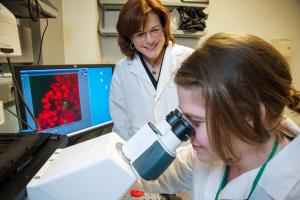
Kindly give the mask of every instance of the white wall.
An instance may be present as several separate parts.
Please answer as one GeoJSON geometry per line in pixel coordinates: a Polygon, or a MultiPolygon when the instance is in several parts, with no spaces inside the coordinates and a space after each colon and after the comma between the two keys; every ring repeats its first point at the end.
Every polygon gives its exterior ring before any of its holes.
{"type": "Polygon", "coordinates": [[[64,42],[65,64],[95,64],[101,62],[101,56],[99,42],[99,37],[97,29],[99,16],[98,8],[97,4],[97,0],[64,0],[62,1],[64,36],[64,42]]]}
{"type": "MultiPolygon", "coordinates": [[[[63,30],[62,11],[62,4],[61,0],[53,0],[58,10],[58,14],[56,18],[49,18],[48,21],[48,27],[45,34],[43,42],[42,50],[41,63],[44,64],[61,64],[65,63],[64,44],[63,30]]],[[[41,22],[39,27],[39,31],[37,31],[38,37],[41,37],[45,28],[46,24],[46,23],[45,19],[41,19],[41,22]]],[[[35,44],[35,62],[36,60],[37,62],[40,43],[39,39],[35,44]]]]}
{"type": "MultiPolygon", "coordinates": [[[[296,88],[300,91],[300,70],[299,66],[300,62],[300,19],[300,0],[284,0],[286,1],[278,0],[211,0],[207,11],[209,14],[207,22],[208,32],[208,36],[214,33],[223,31],[228,32],[242,32],[254,34],[270,42],[273,39],[291,39],[293,52],[291,57],[288,60],[296,88]]],[[[295,120],[300,125],[300,118],[288,112],[287,114],[295,120]]]]}

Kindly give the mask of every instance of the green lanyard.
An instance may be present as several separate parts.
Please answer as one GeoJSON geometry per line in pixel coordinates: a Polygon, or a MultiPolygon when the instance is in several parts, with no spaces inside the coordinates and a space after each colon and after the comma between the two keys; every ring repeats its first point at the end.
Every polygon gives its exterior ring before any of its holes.
{"type": "MultiPolygon", "coordinates": [[[[277,149],[279,142],[279,140],[277,139],[274,144],[271,152],[268,158],[265,162],[261,167],[258,172],[253,182],[251,190],[247,198],[248,199],[249,199],[256,187],[258,182],[260,179],[268,162],[269,162],[274,155],[277,149]]],[[[229,165],[226,165],[224,172],[223,177],[218,190],[215,197],[215,200],[218,200],[219,195],[222,190],[225,186],[228,178],[229,170],[229,165]]]]}

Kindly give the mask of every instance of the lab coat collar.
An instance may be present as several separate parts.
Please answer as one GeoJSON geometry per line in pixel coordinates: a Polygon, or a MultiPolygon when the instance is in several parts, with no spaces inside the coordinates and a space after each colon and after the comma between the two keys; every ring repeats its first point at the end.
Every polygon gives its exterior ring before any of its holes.
{"type": "MultiPolygon", "coordinates": [[[[296,153],[300,151],[300,131],[299,127],[293,127],[294,123],[287,122],[285,126],[290,126],[293,130],[298,136],[279,152],[274,158],[270,160],[257,186],[261,188],[273,199],[285,199],[294,187],[298,182],[300,178],[300,170],[299,166],[300,160],[300,153],[296,153]]],[[[246,199],[250,192],[252,185],[254,179],[258,172],[259,167],[241,175],[228,183],[222,191],[221,190],[220,197],[222,199],[246,199]]],[[[205,195],[207,199],[211,199],[208,197],[214,197],[221,182],[225,167],[224,163],[221,162],[216,164],[211,173],[208,179],[208,183],[205,189],[205,195]]],[[[254,196],[256,192],[261,190],[255,190],[252,196],[254,196]]]]}
{"type": "Polygon", "coordinates": [[[219,161],[221,162],[216,162],[212,165],[212,169],[211,172],[208,177],[207,184],[205,185],[204,194],[205,199],[214,199],[223,176],[225,166],[223,162],[219,161]]]}
{"type": "MultiPolygon", "coordinates": [[[[173,48],[176,48],[176,44],[173,45],[170,41],[165,51],[165,53],[163,61],[163,65],[160,73],[160,78],[158,84],[156,93],[155,102],[158,102],[165,88],[170,80],[175,74],[175,72],[178,66],[177,66],[176,62],[177,56],[181,55],[183,53],[179,51],[174,52],[173,48]]],[[[139,77],[145,81],[152,85],[151,81],[144,68],[141,61],[139,56],[137,55],[136,54],[134,59],[129,61],[129,65],[131,73],[132,73],[139,77]]]]}
{"type": "Polygon", "coordinates": [[[251,190],[253,182],[259,170],[259,166],[258,168],[252,170],[247,172],[247,173],[241,175],[227,183],[226,187],[221,191],[220,195],[221,199],[229,199],[236,200],[247,199],[251,190]]]}
{"type": "Polygon", "coordinates": [[[155,100],[155,102],[158,102],[164,90],[171,78],[173,78],[175,71],[177,68],[175,60],[177,55],[172,51],[173,45],[172,43],[169,43],[168,47],[166,48],[161,71],[160,77],[157,88],[157,92],[155,100]]]}
{"type": "Polygon", "coordinates": [[[285,199],[300,179],[300,169],[299,165],[300,161],[300,153],[299,155],[300,147],[300,130],[297,131],[298,136],[280,151],[270,162],[267,166],[265,174],[262,177],[259,183],[260,186],[264,188],[264,189],[272,198],[281,199],[285,199]]]}
{"type": "Polygon", "coordinates": [[[128,64],[130,69],[130,72],[134,74],[145,81],[152,85],[152,83],[144,68],[139,56],[136,54],[134,59],[133,60],[129,60],[128,64]]]}
{"type": "MultiPolygon", "coordinates": [[[[238,177],[227,183],[223,190],[220,193],[219,198],[222,199],[246,199],[251,189],[252,183],[259,169],[255,169],[250,171],[245,174],[243,174],[238,177]]],[[[225,166],[224,162],[220,161],[215,163],[208,178],[208,181],[206,185],[204,193],[205,197],[205,199],[214,199],[223,177],[225,166]]]]}

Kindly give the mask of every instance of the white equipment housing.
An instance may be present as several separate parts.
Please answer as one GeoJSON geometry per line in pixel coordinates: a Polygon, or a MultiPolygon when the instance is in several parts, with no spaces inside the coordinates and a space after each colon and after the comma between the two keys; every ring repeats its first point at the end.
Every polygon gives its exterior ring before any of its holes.
{"type": "Polygon", "coordinates": [[[63,200],[70,199],[74,200],[93,199],[118,200],[133,186],[139,176],[146,180],[155,180],[165,171],[175,158],[176,154],[176,148],[180,146],[182,142],[187,140],[194,130],[188,122],[184,118],[179,110],[174,110],[167,116],[165,121],[161,122],[157,127],[150,122],[141,128],[130,140],[126,142],[113,132],[63,149],[58,149],[48,160],[45,164],[27,185],[28,200],[63,200]]]}
{"type": "Polygon", "coordinates": [[[126,160],[121,156],[119,151],[116,147],[116,142],[125,143],[116,133],[112,133],[63,149],[57,149],[26,187],[29,200],[63,200],[70,199],[74,200],[78,199],[120,199],[122,194],[124,194],[135,182],[138,176],[132,169],[126,160]]]}
{"type": "Polygon", "coordinates": [[[18,30],[17,21],[14,15],[4,6],[0,3],[0,53],[0,57],[21,56],[21,50],[19,36],[18,30]]]}

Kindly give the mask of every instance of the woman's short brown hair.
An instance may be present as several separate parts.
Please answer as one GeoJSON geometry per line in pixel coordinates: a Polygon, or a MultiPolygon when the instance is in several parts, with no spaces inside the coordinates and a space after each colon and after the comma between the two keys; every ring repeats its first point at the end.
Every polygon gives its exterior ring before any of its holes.
{"type": "Polygon", "coordinates": [[[276,124],[279,120],[286,106],[299,113],[300,109],[299,92],[294,89],[291,84],[292,80],[288,64],[284,58],[278,51],[265,41],[253,35],[228,33],[217,33],[206,40],[201,47],[197,49],[194,53],[183,62],[175,77],[176,84],[184,88],[193,90],[202,94],[205,100],[207,128],[209,140],[213,148],[216,152],[224,161],[229,162],[239,159],[233,143],[233,136],[249,144],[257,145],[265,143],[270,137],[272,133],[265,125],[261,117],[261,105],[264,105],[266,113],[265,121],[266,119],[268,124],[276,124]],[[248,123],[246,119],[250,119],[253,125],[248,123]]]}
{"type": "Polygon", "coordinates": [[[121,52],[126,56],[131,59],[133,59],[137,50],[130,48],[131,38],[134,33],[138,32],[141,26],[144,26],[146,19],[150,12],[156,13],[159,17],[159,18],[164,30],[165,40],[166,38],[165,44],[168,45],[168,42],[172,40],[173,44],[175,40],[170,31],[170,19],[168,10],[163,6],[159,0],[128,0],[123,7],[120,12],[116,28],[118,33],[118,43],[120,47],[121,52]]]}

